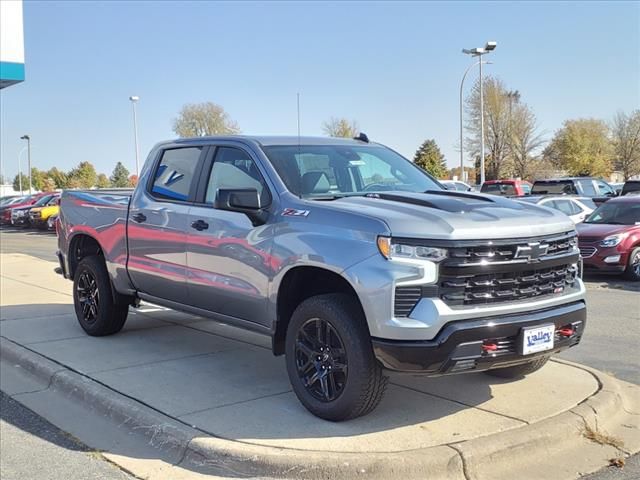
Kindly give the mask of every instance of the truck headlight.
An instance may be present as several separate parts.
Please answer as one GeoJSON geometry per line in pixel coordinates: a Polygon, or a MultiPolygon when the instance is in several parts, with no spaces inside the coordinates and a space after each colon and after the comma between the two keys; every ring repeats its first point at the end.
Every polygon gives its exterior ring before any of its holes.
{"type": "Polygon", "coordinates": [[[623,239],[624,239],[625,235],[626,234],[616,234],[605,237],[600,243],[600,247],[614,247],[620,244],[623,239]]]}
{"type": "Polygon", "coordinates": [[[378,249],[383,256],[390,260],[399,260],[408,259],[427,260],[433,262],[439,262],[443,260],[447,257],[447,250],[442,248],[417,245],[404,244],[396,241],[389,237],[379,236],[377,240],[378,249]]]}

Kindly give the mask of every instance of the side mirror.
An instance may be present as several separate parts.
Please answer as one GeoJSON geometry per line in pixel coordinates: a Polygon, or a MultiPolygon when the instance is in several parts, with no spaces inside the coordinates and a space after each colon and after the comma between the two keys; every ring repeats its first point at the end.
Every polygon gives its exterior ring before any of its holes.
{"type": "Polygon", "coordinates": [[[254,227],[266,223],[267,212],[263,208],[261,204],[261,199],[257,189],[249,188],[244,189],[218,189],[214,204],[214,208],[221,210],[231,211],[245,214],[251,221],[254,227]]]}

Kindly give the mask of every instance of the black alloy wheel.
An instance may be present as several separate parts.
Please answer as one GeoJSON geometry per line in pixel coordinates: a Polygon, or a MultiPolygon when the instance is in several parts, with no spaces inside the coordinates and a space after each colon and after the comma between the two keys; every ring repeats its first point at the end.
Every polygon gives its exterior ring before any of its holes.
{"type": "Polygon", "coordinates": [[[338,333],[328,321],[318,318],[311,318],[298,331],[295,347],[295,357],[298,374],[308,392],[316,399],[322,402],[330,402],[338,398],[343,391],[347,381],[348,369],[347,357],[343,342],[338,333]]]}
{"type": "Polygon", "coordinates": [[[86,322],[90,324],[95,322],[97,318],[100,300],[99,295],[98,286],[95,278],[91,272],[85,269],[80,275],[77,282],[77,297],[82,309],[82,314],[86,322]]]}

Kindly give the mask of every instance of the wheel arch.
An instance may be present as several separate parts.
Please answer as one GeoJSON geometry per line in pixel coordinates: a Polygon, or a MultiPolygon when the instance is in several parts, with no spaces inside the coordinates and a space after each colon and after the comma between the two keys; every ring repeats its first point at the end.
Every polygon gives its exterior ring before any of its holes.
{"type": "Polygon", "coordinates": [[[296,266],[286,272],[279,284],[276,303],[276,321],[272,336],[272,348],[274,355],[284,355],[286,333],[289,322],[293,313],[299,304],[308,298],[318,295],[330,293],[343,293],[353,297],[364,318],[366,318],[362,304],[355,289],[347,278],[336,272],[322,267],[312,266],[296,266]]]}

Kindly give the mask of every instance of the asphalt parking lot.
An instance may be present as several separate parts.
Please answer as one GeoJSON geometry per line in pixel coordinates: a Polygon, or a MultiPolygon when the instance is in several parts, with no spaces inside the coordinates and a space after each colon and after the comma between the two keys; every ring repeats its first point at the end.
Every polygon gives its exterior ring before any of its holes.
{"type": "MultiPolygon", "coordinates": [[[[562,358],[584,364],[612,374],[616,377],[640,385],[640,356],[637,351],[640,344],[640,284],[624,280],[616,276],[589,275],[585,280],[588,291],[588,321],[587,332],[580,346],[561,354],[562,358]]],[[[50,261],[56,261],[55,254],[57,243],[55,233],[12,228],[2,228],[1,253],[21,253],[50,261]]]]}

